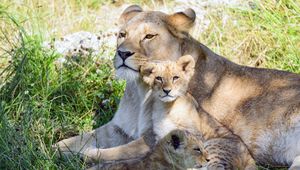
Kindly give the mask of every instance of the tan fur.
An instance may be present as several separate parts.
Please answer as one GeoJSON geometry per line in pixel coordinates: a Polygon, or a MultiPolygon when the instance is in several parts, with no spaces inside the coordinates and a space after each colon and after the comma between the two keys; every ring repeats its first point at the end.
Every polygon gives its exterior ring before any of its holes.
{"type": "Polygon", "coordinates": [[[207,113],[199,108],[197,112],[197,104],[195,104],[193,97],[187,93],[187,86],[194,72],[194,65],[193,58],[189,54],[178,59],[178,62],[147,63],[141,67],[141,74],[143,75],[143,79],[150,85],[155,101],[152,110],[153,131],[157,135],[159,140],[174,129],[185,129],[191,131],[196,131],[203,137],[199,139],[203,142],[207,152],[208,160],[207,164],[203,166],[209,169],[256,169],[255,162],[243,142],[237,137],[219,123],[207,113]],[[172,98],[168,100],[164,99],[165,94],[169,94],[172,96],[176,96],[175,99],[172,98]],[[169,89],[169,92],[164,94],[164,89],[169,89]],[[174,81],[174,77],[178,78],[174,81]]]}
{"type": "MultiPolygon", "coordinates": [[[[88,147],[94,149],[96,148],[101,149],[113,147],[128,143],[129,142],[140,137],[141,129],[147,129],[147,120],[149,120],[143,112],[143,102],[146,96],[146,92],[140,82],[138,74],[139,68],[134,59],[130,57],[123,63],[117,51],[114,63],[118,77],[126,79],[127,83],[124,95],[121,100],[117,111],[112,121],[103,126],[98,128],[93,131],[67,139],[61,141],[52,146],[53,148],[58,150],[65,155],[74,154],[78,153],[83,154],[88,147]],[[125,67],[120,67],[122,63],[126,65],[132,69],[125,67]]],[[[160,20],[161,17],[165,18],[168,16],[160,12],[155,12],[154,16],[149,12],[143,12],[138,6],[129,6],[123,13],[120,18],[121,27],[118,37],[118,50],[122,51],[134,51],[153,56],[152,58],[147,58],[150,60],[164,60],[175,59],[180,56],[179,53],[179,44],[172,42],[177,42],[177,38],[173,37],[172,34],[165,23],[160,20]],[[151,39],[143,40],[147,34],[155,34],[159,32],[162,37],[156,36],[151,39]],[[145,20],[156,20],[158,24],[144,23],[145,20]],[[158,48],[161,41],[167,42],[160,48],[158,48]],[[125,33],[125,37],[120,37],[121,33],[125,33]],[[144,15],[138,17],[136,16],[142,13],[144,15]],[[161,55],[162,54],[169,54],[169,56],[161,55]],[[153,32],[154,28],[158,32],[153,32]]]]}
{"type": "MultiPolygon", "coordinates": [[[[142,11],[141,8],[129,8],[120,16],[123,20],[120,29],[116,54],[114,62],[117,76],[127,80],[127,84],[124,96],[121,100],[119,108],[112,121],[92,132],[95,137],[91,146],[106,148],[117,146],[128,142],[139,137],[139,130],[148,118],[142,111],[143,102],[146,95],[142,93],[138,70],[138,66],[132,61],[130,55],[124,62],[120,57],[119,52],[127,51],[131,54],[137,53],[147,57],[148,61],[159,60],[177,60],[180,56],[188,54],[193,56],[196,62],[195,74],[189,85],[189,91],[201,107],[243,140],[254,157],[259,164],[275,166],[291,166],[296,167],[300,164],[298,160],[300,153],[300,144],[298,140],[300,136],[300,75],[276,70],[252,68],[237,65],[218,55],[188,35],[188,30],[192,25],[193,17],[191,12],[181,12],[169,15],[158,11],[142,11]],[[176,25],[176,19],[183,23],[184,27],[176,25]],[[129,67],[122,66],[124,64],[129,67]]],[[[82,138],[78,136],[67,141],[70,146],[82,138]]],[[[76,153],[81,145],[70,149],[76,153]]],[[[84,138],[83,143],[89,138],[84,138]]]]}
{"type": "Polygon", "coordinates": [[[207,154],[201,141],[201,137],[197,134],[193,134],[187,131],[176,130],[171,132],[166,136],[162,139],[161,139],[152,152],[145,156],[138,157],[134,159],[128,160],[117,161],[107,162],[91,167],[89,170],[105,169],[116,170],[130,169],[134,170],[141,169],[151,169],[155,170],[160,169],[160,170],[167,169],[189,169],[193,168],[196,164],[198,168],[207,163],[207,154]]]}
{"type": "Polygon", "coordinates": [[[235,106],[248,99],[259,94],[260,92],[259,86],[258,86],[253,82],[246,80],[235,79],[237,78],[235,77],[230,77],[226,78],[221,82],[223,86],[222,89],[217,89],[214,94],[215,95],[211,96],[209,100],[205,100],[204,104],[203,102],[203,107],[207,110],[211,110],[215,111],[212,114],[216,115],[219,119],[223,119],[226,125],[230,128],[238,123],[238,124],[243,122],[242,118],[235,119],[234,117],[239,117],[242,115],[238,115],[234,113],[234,110],[229,110],[231,109],[235,106]],[[238,87],[242,87],[245,85],[249,86],[246,88],[235,88],[238,87]]]}
{"type": "MultiPolygon", "coordinates": [[[[151,138],[155,138],[151,136],[153,134],[148,130],[152,125],[150,120],[151,116],[147,118],[144,113],[147,108],[144,108],[144,105],[140,105],[138,102],[144,101],[146,100],[147,96],[147,89],[142,82],[132,83],[131,89],[125,89],[133,93],[138,89],[139,95],[138,99],[129,99],[134,96],[125,96],[121,101],[121,105],[126,105],[128,101],[133,102],[137,102],[134,108],[134,105],[131,105],[134,109],[139,109],[141,113],[142,117],[134,117],[135,119],[130,120],[126,117],[122,122],[127,120],[129,121],[123,123],[128,123],[131,121],[135,126],[136,123],[140,124],[138,129],[129,129],[134,131],[130,136],[125,133],[123,129],[119,128],[119,126],[115,125],[108,124],[91,132],[63,140],[53,145],[53,148],[58,151],[59,154],[66,156],[77,154],[84,158],[86,161],[91,162],[108,161],[129,159],[138,157],[147,154],[153,148],[151,148],[154,143],[151,138]],[[133,89],[134,86],[137,86],[137,89],[133,89]],[[106,138],[101,136],[99,134],[106,136],[106,138]],[[112,148],[106,149],[103,148],[111,147],[112,148]],[[124,141],[124,145],[118,145],[123,143],[124,141]],[[148,136],[145,139],[144,136],[148,136]],[[151,133],[148,135],[147,133],[151,133]]],[[[139,65],[147,60],[144,58],[139,58],[131,57],[132,62],[139,65]]],[[[130,112],[132,109],[124,108],[125,109],[120,108],[118,112],[126,111],[130,112]]]]}

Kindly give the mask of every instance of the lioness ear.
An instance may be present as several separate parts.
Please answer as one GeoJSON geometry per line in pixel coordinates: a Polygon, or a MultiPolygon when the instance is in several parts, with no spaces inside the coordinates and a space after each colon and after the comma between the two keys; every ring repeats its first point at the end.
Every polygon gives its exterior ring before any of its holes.
{"type": "Polygon", "coordinates": [[[193,25],[195,21],[196,15],[194,10],[190,8],[189,8],[182,12],[178,12],[168,16],[167,19],[167,23],[172,26],[176,28],[177,30],[182,31],[188,32],[189,30],[193,25]]]}
{"type": "Polygon", "coordinates": [[[182,68],[182,69],[185,73],[187,75],[191,77],[194,73],[195,62],[194,59],[191,55],[187,55],[180,57],[177,62],[176,62],[178,66],[182,68]]]}
{"type": "Polygon", "coordinates": [[[152,85],[154,80],[154,76],[153,74],[155,67],[153,64],[148,64],[150,63],[146,64],[142,66],[141,65],[141,69],[140,73],[144,82],[149,85],[152,85]]]}
{"type": "Polygon", "coordinates": [[[126,23],[137,14],[138,14],[138,13],[143,11],[141,7],[137,5],[132,5],[128,7],[124,10],[119,19],[119,24],[124,24],[126,23]]]}

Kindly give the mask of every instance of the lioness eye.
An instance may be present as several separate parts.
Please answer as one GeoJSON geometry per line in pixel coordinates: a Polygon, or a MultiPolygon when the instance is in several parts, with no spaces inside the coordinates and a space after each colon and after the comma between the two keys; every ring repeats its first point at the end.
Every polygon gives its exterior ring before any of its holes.
{"type": "Polygon", "coordinates": [[[123,38],[126,37],[126,33],[124,32],[120,32],[119,34],[119,38],[123,38]]]}
{"type": "Polygon", "coordinates": [[[174,82],[176,80],[180,78],[178,76],[174,76],[173,79],[174,82]]]}
{"type": "Polygon", "coordinates": [[[155,78],[157,80],[161,82],[162,82],[162,77],[159,76],[155,78]]]}
{"type": "Polygon", "coordinates": [[[147,34],[144,38],[145,39],[151,39],[156,35],[151,34],[147,34]]]}

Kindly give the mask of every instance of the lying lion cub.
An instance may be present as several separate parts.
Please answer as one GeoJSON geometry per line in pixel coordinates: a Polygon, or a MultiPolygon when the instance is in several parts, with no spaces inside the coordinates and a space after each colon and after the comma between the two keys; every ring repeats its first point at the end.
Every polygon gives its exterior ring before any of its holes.
{"type": "MultiPolygon", "coordinates": [[[[210,160],[204,165],[199,162],[197,164],[209,169],[256,169],[255,162],[244,145],[238,137],[234,135],[210,116],[209,114],[204,111],[198,113],[197,108],[198,107],[192,96],[187,93],[188,84],[194,73],[194,67],[195,63],[192,57],[188,55],[179,58],[177,62],[167,62],[151,63],[147,62],[141,66],[141,75],[143,80],[148,86],[151,93],[150,97],[148,97],[145,110],[151,117],[153,128],[146,130],[143,137],[131,142],[131,146],[125,145],[128,147],[120,146],[119,155],[130,153],[133,155],[132,151],[136,148],[141,148],[141,138],[148,144],[144,148],[148,146],[153,146],[153,153],[157,152],[155,144],[149,145],[149,142],[159,141],[169,134],[172,131],[178,129],[187,130],[193,133],[200,133],[200,139],[204,144],[207,155],[205,159],[210,160]],[[136,145],[132,144],[136,141],[136,145]]],[[[116,164],[115,168],[127,166],[127,168],[141,166],[142,163],[137,163],[140,165],[135,165],[131,160],[127,160],[130,162],[124,161],[120,164],[116,164]]],[[[142,155],[143,149],[141,152],[137,151],[135,155],[142,155]]],[[[110,168],[114,168],[114,165],[104,165],[110,168]]],[[[159,160],[157,164],[161,164],[159,160]]],[[[157,166],[155,162],[153,165],[157,166]]]]}
{"type": "Polygon", "coordinates": [[[146,156],[138,157],[134,159],[119,161],[108,162],[94,166],[87,170],[106,169],[112,170],[131,169],[133,170],[146,169],[160,170],[165,169],[185,169],[194,168],[194,164],[201,168],[201,165],[205,165],[207,163],[206,156],[206,152],[204,149],[203,143],[201,141],[201,137],[197,134],[193,134],[187,131],[178,130],[174,130],[162,139],[160,140],[151,153],[147,154],[146,156]]]}

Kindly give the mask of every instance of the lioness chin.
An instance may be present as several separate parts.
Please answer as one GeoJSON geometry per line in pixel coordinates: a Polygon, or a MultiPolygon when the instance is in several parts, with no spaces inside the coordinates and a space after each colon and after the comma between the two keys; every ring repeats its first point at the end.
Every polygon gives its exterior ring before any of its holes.
{"type": "Polygon", "coordinates": [[[139,67],[132,60],[133,53],[139,53],[148,56],[148,60],[174,60],[186,54],[192,55],[196,62],[195,73],[188,87],[189,92],[203,109],[242,139],[257,162],[262,165],[275,166],[291,166],[290,169],[297,169],[300,165],[300,76],[296,74],[276,70],[252,68],[235,64],[216,54],[208,48],[191,37],[188,33],[195,20],[195,12],[191,9],[169,15],[158,11],[144,11],[138,6],[134,5],[127,8],[120,17],[120,30],[114,64],[118,75],[127,80],[126,90],[118,109],[112,121],[90,133],[83,134],[84,138],[79,136],[59,142],[56,146],[65,151],[70,150],[77,153],[88,141],[89,147],[102,148],[108,148],[124,144],[138,138],[140,129],[148,122],[139,122],[147,116],[141,111],[145,95],[138,76],[139,67]]]}

